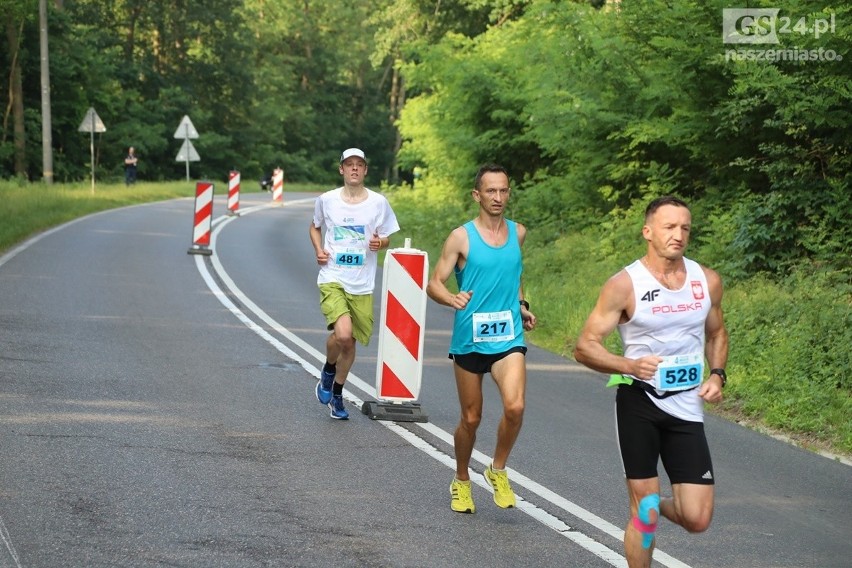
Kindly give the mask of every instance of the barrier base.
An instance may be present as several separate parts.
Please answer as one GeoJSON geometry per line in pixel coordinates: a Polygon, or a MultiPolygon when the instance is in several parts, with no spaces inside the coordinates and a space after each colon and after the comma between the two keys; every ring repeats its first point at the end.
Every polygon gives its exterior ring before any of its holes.
{"type": "Polygon", "coordinates": [[[193,245],[189,250],[188,248],[187,254],[193,254],[212,255],[212,250],[205,246],[197,245],[193,245]]]}
{"type": "Polygon", "coordinates": [[[397,403],[377,401],[365,401],[362,406],[362,413],[374,420],[383,420],[399,422],[428,422],[428,416],[422,412],[420,405],[416,403],[397,403]]]}
{"type": "Polygon", "coordinates": [[[238,211],[228,210],[226,213],[227,216],[240,216],[240,214],[238,211]]]}

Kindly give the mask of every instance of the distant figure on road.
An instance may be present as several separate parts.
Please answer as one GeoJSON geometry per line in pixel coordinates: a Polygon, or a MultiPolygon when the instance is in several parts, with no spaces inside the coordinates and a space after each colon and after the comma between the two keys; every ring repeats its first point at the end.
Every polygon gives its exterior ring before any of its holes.
{"type": "Polygon", "coordinates": [[[727,377],[724,369],[728,355],[728,337],[721,307],[723,288],[719,274],[685,257],[691,229],[691,212],[682,200],[669,196],[656,199],[647,206],[642,234],[648,245],[646,255],[614,275],[605,283],[595,306],[579,336],[574,354],[577,361],[601,373],[614,373],[609,385],[618,385],[616,400],[616,430],[629,496],[630,521],[625,529],[624,550],[630,568],[650,567],[658,519],[661,515],[692,533],[705,531],[710,525],[714,507],[714,473],[703,424],[703,404],[720,402],[727,377]],[[657,463],[660,458],[672,484],[672,497],[661,499],[657,463]],[[624,356],[613,354],[604,347],[604,340],[617,328],[622,339],[624,356]],[[705,359],[711,371],[704,381],[705,359]]]}
{"type": "Polygon", "coordinates": [[[526,227],[504,217],[510,194],[508,174],[501,165],[487,164],[480,167],[475,177],[472,197],[479,205],[479,212],[476,218],[453,230],[447,238],[427,287],[427,295],[438,303],[456,309],[449,353],[453,366],[460,405],[460,420],[454,435],[456,474],[450,485],[451,510],[463,513],[475,513],[475,506],[472,496],[469,465],[483,408],[482,384],[484,373],[490,373],[502,397],[503,414],[498,428],[496,446],[491,464],[482,473],[494,491],[493,500],[499,508],[510,508],[516,506],[516,499],[508,479],[506,463],[521,429],[525,405],[526,368],[524,330],[533,330],[536,321],[521,287],[522,261],[521,249],[526,235],[526,227]],[[453,273],[456,277],[459,293],[452,294],[445,283],[453,273]]]}
{"type": "Polygon", "coordinates": [[[126,185],[130,185],[136,183],[137,168],[138,158],[135,152],[135,147],[129,147],[128,153],[124,161],[125,175],[125,181],[126,185]]]}
{"type": "Polygon", "coordinates": [[[369,343],[373,326],[373,294],[378,255],[376,251],[389,246],[389,236],[400,229],[396,217],[386,197],[363,186],[368,167],[364,151],[351,147],[341,154],[338,171],[343,177],[343,186],[326,192],[316,199],[314,215],[308,232],[320,267],[317,281],[320,292],[320,304],[330,333],[326,345],[326,360],[316,390],[316,396],[320,403],[329,407],[331,417],[340,420],[349,419],[342,398],[343,387],[355,359],[357,339],[363,346],[369,343]]]}

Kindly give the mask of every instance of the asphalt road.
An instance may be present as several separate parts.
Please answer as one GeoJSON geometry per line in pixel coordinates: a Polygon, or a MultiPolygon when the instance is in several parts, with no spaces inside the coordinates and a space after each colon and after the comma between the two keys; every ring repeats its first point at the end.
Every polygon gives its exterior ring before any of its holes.
{"type": "MultiPolygon", "coordinates": [[[[627,520],[626,494],[613,434],[613,393],[603,377],[557,355],[532,347],[528,355],[529,381],[525,425],[508,465],[520,506],[514,510],[497,509],[479,476],[491,452],[500,410],[496,387],[486,380],[485,412],[474,455],[476,515],[460,515],[449,510],[448,486],[453,474],[452,432],[459,416],[447,349],[452,313],[430,302],[426,320],[425,361],[420,401],[428,423],[376,422],[358,411],[360,402],[374,397],[377,340],[361,349],[347,388],[351,421],[333,421],[313,393],[326,337],[315,284],[317,270],[307,230],[315,195],[286,194],[284,207],[271,207],[268,193],[243,195],[240,217],[226,217],[223,197],[215,198],[213,255],[190,254],[193,202],[187,198],[94,214],[41,235],[0,257],[0,567],[227,566],[371,567],[550,566],[592,567],[625,566],[619,537],[627,520]]],[[[717,476],[717,506],[711,529],[691,536],[667,522],[660,523],[655,567],[852,567],[852,468],[709,415],[707,430],[717,476]]]]}

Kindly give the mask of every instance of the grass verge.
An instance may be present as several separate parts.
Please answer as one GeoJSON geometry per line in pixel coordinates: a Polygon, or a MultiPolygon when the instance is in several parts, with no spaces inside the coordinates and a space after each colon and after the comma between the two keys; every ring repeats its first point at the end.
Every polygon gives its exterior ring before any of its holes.
{"type": "MultiPolygon", "coordinates": [[[[852,460],[852,325],[852,289],[838,274],[823,274],[805,265],[780,283],[759,275],[726,288],[724,303],[726,325],[730,334],[729,381],[722,405],[707,405],[708,411],[747,426],[781,436],[801,446],[852,460]]],[[[606,279],[644,252],[646,245],[639,239],[613,234],[604,229],[566,235],[546,243],[530,226],[524,249],[524,289],[538,319],[538,326],[527,338],[535,344],[570,359],[578,335],[606,279]]],[[[417,192],[395,191],[391,198],[405,235],[415,235],[413,246],[428,251],[433,265],[445,237],[455,227],[472,218],[476,211],[438,200],[433,204],[417,192]]],[[[607,348],[620,353],[620,340],[615,332],[607,340],[607,348]]],[[[701,262],[701,248],[690,248],[690,257],[701,262]]]]}

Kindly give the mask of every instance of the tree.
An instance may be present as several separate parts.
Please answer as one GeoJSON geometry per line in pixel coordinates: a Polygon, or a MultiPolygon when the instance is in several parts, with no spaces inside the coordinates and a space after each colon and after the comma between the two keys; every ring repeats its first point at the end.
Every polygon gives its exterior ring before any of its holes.
{"type": "Polygon", "coordinates": [[[6,31],[9,59],[9,100],[3,118],[3,135],[0,141],[0,148],[5,144],[9,117],[11,113],[13,124],[14,172],[16,176],[26,178],[26,135],[24,119],[24,107],[20,60],[21,50],[21,42],[25,18],[20,9],[20,5],[12,4],[6,15],[6,31]]]}

